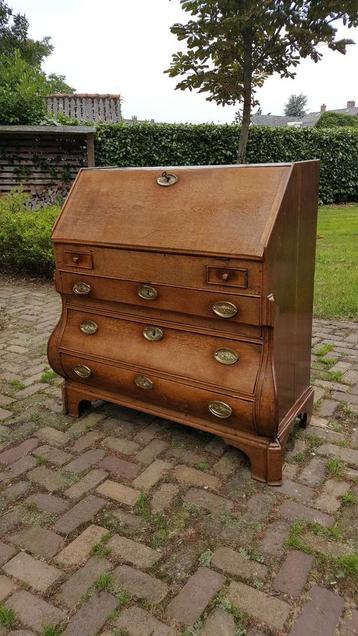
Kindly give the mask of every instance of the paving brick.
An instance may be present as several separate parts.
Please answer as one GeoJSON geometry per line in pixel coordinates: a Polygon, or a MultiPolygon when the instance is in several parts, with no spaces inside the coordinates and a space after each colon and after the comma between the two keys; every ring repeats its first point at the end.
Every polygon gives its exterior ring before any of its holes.
{"type": "Polygon", "coordinates": [[[233,502],[230,500],[201,489],[195,488],[190,488],[185,495],[183,499],[185,503],[195,506],[199,508],[203,508],[215,514],[232,511],[233,507],[233,502]]]}
{"type": "Polygon", "coordinates": [[[136,477],[139,471],[139,467],[134,464],[127,461],[119,458],[115,456],[106,456],[103,460],[99,462],[98,466],[103,469],[109,472],[116,477],[132,480],[136,477]]]}
{"type": "Polygon", "coordinates": [[[212,438],[205,447],[205,451],[218,457],[222,456],[225,451],[227,448],[227,446],[224,441],[216,436],[213,436],[212,438]]]}
{"type": "Polygon", "coordinates": [[[336,632],[336,628],[343,609],[344,603],[343,599],[336,594],[328,590],[315,585],[310,591],[308,599],[304,605],[302,612],[298,617],[289,636],[334,636],[336,632]]]}
{"type": "Polygon", "coordinates": [[[218,547],[215,551],[212,558],[212,566],[224,572],[233,576],[237,576],[249,579],[255,579],[264,580],[267,575],[267,568],[265,565],[255,562],[243,557],[239,553],[228,547],[218,547]]]}
{"type": "Polygon", "coordinates": [[[17,630],[13,631],[13,630],[7,633],[7,636],[34,636],[34,633],[27,630],[24,630],[20,629],[22,630],[17,630]]]}
{"type": "Polygon", "coordinates": [[[38,509],[44,512],[51,514],[59,514],[64,512],[68,508],[69,504],[64,500],[59,497],[50,494],[38,493],[28,497],[27,503],[35,505],[38,509]]]}
{"type": "Polygon", "coordinates": [[[168,586],[159,579],[125,565],[123,565],[118,567],[113,571],[112,576],[113,581],[132,596],[141,599],[146,599],[149,603],[154,604],[160,603],[165,597],[169,590],[168,586]]]}
{"type": "Polygon", "coordinates": [[[83,524],[90,521],[104,506],[106,502],[102,499],[93,495],[89,495],[76,504],[75,506],[66,512],[58,519],[54,525],[54,529],[62,534],[68,534],[83,524]]]}
{"type": "Polygon", "coordinates": [[[216,477],[205,472],[183,465],[177,465],[173,471],[173,475],[179,482],[187,485],[200,487],[209,488],[213,490],[218,490],[221,484],[220,480],[216,477]]]}
{"type": "Polygon", "coordinates": [[[52,446],[57,446],[61,447],[68,444],[70,437],[68,433],[60,431],[52,427],[43,427],[36,432],[35,435],[44,442],[52,446]]]}
{"type": "Polygon", "coordinates": [[[142,445],[146,445],[155,437],[157,433],[163,431],[162,420],[158,421],[154,421],[143,429],[138,432],[135,436],[135,441],[142,445]]]}
{"type": "Polygon", "coordinates": [[[66,605],[70,609],[75,607],[80,602],[82,597],[86,594],[88,590],[95,582],[99,576],[107,572],[111,569],[111,565],[107,560],[94,556],[89,559],[85,565],[74,573],[61,587],[57,595],[58,601],[62,604],[66,605]]]}
{"type": "Polygon", "coordinates": [[[209,615],[205,623],[202,631],[200,636],[235,636],[237,633],[234,619],[232,615],[219,608],[215,608],[209,615]]]}
{"type": "Polygon", "coordinates": [[[293,521],[300,520],[319,523],[325,527],[331,526],[334,520],[332,517],[324,513],[294,502],[284,502],[278,509],[279,514],[285,518],[293,521]]]}
{"type": "Polygon", "coordinates": [[[351,449],[347,448],[343,448],[332,444],[324,444],[317,448],[316,452],[321,455],[339,458],[348,464],[354,467],[358,468],[358,450],[351,449]]]}
{"type": "Polygon", "coordinates": [[[38,447],[31,453],[36,457],[41,457],[51,464],[56,464],[54,465],[61,466],[72,459],[72,455],[71,454],[60,449],[50,446],[46,444],[38,447]]]}
{"type": "Polygon", "coordinates": [[[332,430],[328,428],[324,428],[320,427],[310,426],[308,430],[309,435],[313,436],[320,439],[325,442],[337,443],[345,441],[345,436],[341,433],[332,430]]]}
{"type": "Polygon", "coordinates": [[[29,438],[23,442],[18,445],[11,448],[0,453],[0,464],[8,465],[13,463],[19,459],[23,457],[29,453],[37,446],[39,442],[36,438],[29,438]]]}
{"type": "Polygon", "coordinates": [[[118,601],[114,596],[106,592],[102,592],[90,598],[88,602],[71,618],[69,623],[62,636],[94,636],[107,620],[117,607],[118,601]]]}
{"type": "Polygon", "coordinates": [[[303,543],[313,550],[320,552],[325,555],[336,557],[344,556],[348,554],[351,554],[352,550],[349,545],[343,544],[337,541],[329,540],[323,537],[310,532],[306,532],[303,536],[303,543]]]}
{"type": "Polygon", "coordinates": [[[25,481],[19,481],[10,485],[2,491],[1,496],[7,501],[14,501],[21,497],[25,495],[30,488],[29,482],[25,481]]]}
{"type": "Polygon", "coordinates": [[[45,466],[40,466],[29,472],[28,477],[31,481],[41,486],[50,492],[50,493],[55,492],[64,488],[66,484],[66,480],[65,475],[58,471],[51,470],[45,466]]]}
{"type": "Polygon", "coordinates": [[[65,612],[36,596],[26,591],[22,590],[14,593],[6,602],[6,606],[14,610],[18,619],[22,624],[35,630],[40,631],[50,624],[55,625],[62,623],[66,618],[65,612]]]}
{"type": "Polygon", "coordinates": [[[318,486],[322,484],[325,478],[326,474],[325,464],[319,457],[313,457],[310,461],[304,468],[298,478],[299,481],[309,486],[318,486]]]}
{"type": "Polygon", "coordinates": [[[6,409],[0,408],[0,421],[2,421],[12,416],[13,414],[12,412],[6,409]]]}
{"type": "Polygon", "coordinates": [[[108,545],[112,552],[112,556],[138,566],[139,567],[145,569],[150,567],[156,563],[161,558],[161,554],[142,543],[139,543],[116,534],[109,540],[108,545]]]}
{"type": "Polygon", "coordinates": [[[172,464],[168,462],[161,460],[156,460],[146,468],[133,482],[133,486],[139,490],[148,491],[172,468],[172,464]]]}
{"type": "Polygon", "coordinates": [[[17,589],[17,585],[9,578],[3,575],[0,575],[0,602],[2,602],[11,594],[17,589]]]}
{"type": "Polygon", "coordinates": [[[12,464],[6,467],[0,474],[0,482],[6,482],[10,481],[27,472],[37,464],[34,458],[30,456],[24,456],[12,464]]]}
{"type": "Polygon", "coordinates": [[[358,610],[352,609],[348,611],[340,625],[340,636],[358,636],[358,610]]]}
{"type": "Polygon", "coordinates": [[[94,430],[89,432],[78,439],[76,441],[73,445],[71,449],[73,452],[78,453],[82,452],[87,449],[92,447],[95,443],[102,439],[104,435],[99,431],[94,430]]]}
{"type": "Polygon", "coordinates": [[[123,503],[129,506],[134,506],[138,499],[140,492],[134,489],[119,483],[109,480],[104,481],[96,490],[97,493],[106,497],[113,499],[118,502],[123,503]]]}
{"type": "Polygon", "coordinates": [[[34,589],[40,592],[45,592],[60,578],[62,573],[57,569],[42,562],[23,552],[20,552],[3,566],[3,570],[8,574],[31,586],[34,589]]]}
{"type": "Polygon", "coordinates": [[[0,566],[2,565],[12,558],[16,552],[17,551],[14,546],[5,544],[1,541],[0,542],[0,566]]]}
{"type": "Polygon", "coordinates": [[[158,487],[157,491],[154,492],[152,496],[151,508],[153,513],[157,513],[162,512],[168,509],[177,495],[179,491],[179,487],[175,484],[167,483],[163,483],[158,487]]]}
{"type": "Polygon", "coordinates": [[[214,596],[218,593],[225,581],[223,576],[205,567],[200,567],[189,579],[177,596],[170,602],[167,608],[167,616],[184,625],[193,625],[201,615],[214,596]]]}
{"type": "Polygon", "coordinates": [[[102,445],[110,449],[118,452],[125,455],[132,455],[136,453],[140,448],[139,444],[130,440],[122,438],[112,437],[114,436],[109,436],[102,441],[102,445]]]}
{"type": "Polygon", "coordinates": [[[228,477],[238,470],[240,465],[241,460],[241,456],[240,451],[237,451],[237,449],[230,449],[213,465],[213,470],[224,478],[228,477]]]}
{"type": "Polygon", "coordinates": [[[134,514],[119,509],[111,511],[111,515],[115,518],[118,526],[123,534],[128,535],[136,535],[141,532],[145,530],[148,526],[148,522],[144,518],[134,514]]]}
{"type": "Polygon", "coordinates": [[[310,570],[312,566],[313,558],[311,555],[295,550],[288,553],[285,559],[273,581],[273,589],[279,592],[290,595],[294,597],[298,597],[302,591],[306,583],[310,570]]]}
{"type": "Polygon", "coordinates": [[[314,493],[313,489],[308,486],[303,485],[291,480],[286,479],[281,486],[274,490],[280,493],[306,503],[310,503],[314,497],[314,493]]]}
{"type": "Polygon", "coordinates": [[[136,461],[141,464],[147,465],[151,463],[158,455],[168,448],[169,444],[163,440],[157,439],[153,439],[150,443],[141,450],[136,456],[136,461]]]}
{"type": "Polygon", "coordinates": [[[232,604],[256,619],[265,623],[274,629],[282,630],[288,617],[290,610],[290,606],[285,602],[274,597],[272,597],[261,591],[238,582],[231,582],[228,589],[227,598],[232,604]]]}
{"type": "Polygon", "coordinates": [[[317,413],[322,417],[329,417],[333,416],[336,409],[338,405],[338,402],[333,400],[325,399],[323,399],[318,408],[317,413]]]}
{"type": "Polygon", "coordinates": [[[316,507],[329,513],[333,513],[337,511],[341,505],[341,496],[348,492],[350,488],[350,484],[343,481],[339,481],[332,479],[327,480],[319,497],[316,499],[315,504],[316,507]]]}
{"type": "Polygon", "coordinates": [[[140,607],[133,606],[129,608],[122,610],[119,617],[115,620],[114,625],[118,630],[122,630],[130,636],[177,636],[178,632],[173,628],[169,627],[157,619],[140,607]]]}
{"type": "Polygon", "coordinates": [[[14,529],[22,523],[25,513],[25,509],[19,505],[0,515],[0,536],[14,529]]]}
{"type": "Polygon", "coordinates": [[[88,473],[78,482],[74,484],[63,493],[67,496],[72,499],[77,499],[81,497],[89,491],[95,488],[108,476],[108,473],[102,470],[98,469],[93,469],[88,473]]]}
{"type": "Polygon", "coordinates": [[[90,525],[75,539],[68,545],[53,559],[62,566],[76,566],[83,564],[89,557],[92,547],[101,541],[104,536],[108,534],[108,530],[102,527],[94,525],[90,525]]]}
{"type": "Polygon", "coordinates": [[[65,466],[65,469],[72,473],[79,474],[101,461],[105,455],[105,451],[99,449],[89,450],[85,452],[65,466]]]}
{"type": "Polygon", "coordinates": [[[64,547],[64,541],[62,537],[51,530],[38,526],[33,526],[21,530],[10,536],[9,539],[13,544],[22,548],[30,552],[35,555],[44,557],[50,559],[60,550],[64,547]]]}

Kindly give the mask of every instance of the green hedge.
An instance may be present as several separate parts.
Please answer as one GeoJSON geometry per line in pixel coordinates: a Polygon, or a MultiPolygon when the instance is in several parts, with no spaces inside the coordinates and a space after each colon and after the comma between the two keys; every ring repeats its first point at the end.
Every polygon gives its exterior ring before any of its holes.
{"type": "Polygon", "coordinates": [[[19,271],[49,276],[54,270],[53,252],[50,237],[52,227],[59,212],[59,206],[53,206],[43,207],[33,210],[26,208],[28,197],[20,192],[13,190],[11,194],[0,197],[0,270],[5,271],[19,271]]]}
{"type": "MultiPolygon", "coordinates": [[[[237,125],[191,124],[101,124],[97,129],[95,148],[97,166],[135,166],[212,165],[235,163],[240,129],[237,125]]],[[[335,130],[310,128],[301,129],[281,128],[251,127],[250,132],[248,150],[248,162],[253,163],[262,163],[296,161],[319,158],[321,163],[320,199],[322,203],[328,203],[358,200],[358,130],[349,128],[335,130]]]]}

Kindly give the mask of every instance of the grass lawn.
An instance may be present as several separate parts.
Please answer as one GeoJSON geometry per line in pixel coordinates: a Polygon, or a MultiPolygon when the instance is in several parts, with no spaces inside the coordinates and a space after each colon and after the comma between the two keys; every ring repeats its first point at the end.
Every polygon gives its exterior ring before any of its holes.
{"type": "Polygon", "coordinates": [[[343,206],[323,206],[319,209],[317,239],[314,312],[315,316],[327,318],[334,317],[344,319],[358,319],[358,204],[348,204],[343,206]]]}

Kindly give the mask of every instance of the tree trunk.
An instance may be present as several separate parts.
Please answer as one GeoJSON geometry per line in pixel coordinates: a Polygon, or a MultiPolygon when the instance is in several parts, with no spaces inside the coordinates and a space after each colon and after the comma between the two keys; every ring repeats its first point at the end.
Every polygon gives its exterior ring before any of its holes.
{"type": "Polygon", "coordinates": [[[243,106],[243,112],[237,158],[237,163],[246,163],[246,154],[251,116],[252,90],[252,42],[251,33],[245,38],[244,51],[244,64],[243,91],[244,95],[243,106]]]}

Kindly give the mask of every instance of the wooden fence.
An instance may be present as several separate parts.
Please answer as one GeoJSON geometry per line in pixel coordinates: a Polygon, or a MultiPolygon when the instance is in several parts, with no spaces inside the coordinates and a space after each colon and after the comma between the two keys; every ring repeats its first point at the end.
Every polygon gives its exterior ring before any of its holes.
{"type": "Polygon", "coordinates": [[[48,112],[56,117],[60,114],[70,118],[85,122],[101,122],[116,123],[122,120],[121,105],[121,99],[120,95],[112,94],[65,94],[59,93],[49,95],[46,99],[48,112]]]}
{"type": "Polygon", "coordinates": [[[34,193],[50,187],[57,187],[68,190],[80,167],[94,166],[94,128],[82,126],[0,126],[0,194],[8,192],[15,186],[21,186],[25,192],[34,193]]]}

